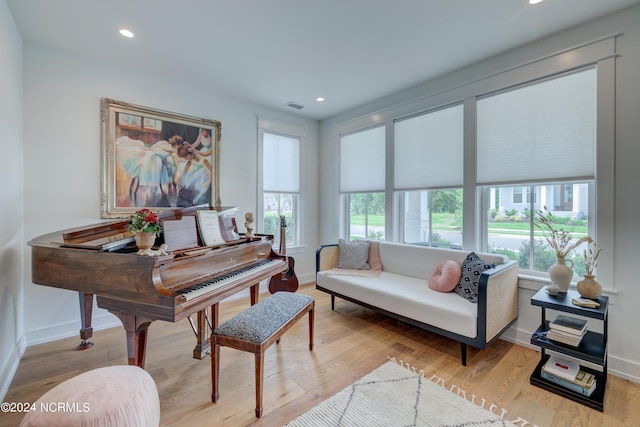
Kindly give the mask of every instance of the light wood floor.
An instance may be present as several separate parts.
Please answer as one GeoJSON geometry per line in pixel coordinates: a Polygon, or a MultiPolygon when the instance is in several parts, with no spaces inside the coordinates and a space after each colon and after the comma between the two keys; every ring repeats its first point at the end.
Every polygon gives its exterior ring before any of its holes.
{"type": "MultiPolygon", "coordinates": [[[[196,360],[190,356],[196,340],[187,322],[176,323],[154,322],[149,329],[146,368],[156,382],[161,402],[161,426],[280,426],[331,396],[387,361],[387,357],[394,357],[425,371],[427,378],[434,374],[444,379],[447,386],[456,385],[467,392],[507,410],[507,420],[518,416],[538,426],[637,426],[640,422],[640,385],[612,376],[608,379],[604,414],[528,384],[529,377],[540,356],[536,351],[497,339],[487,350],[469,349],[468,367],[460,365],[459,345],[455,342],[401,323],[353,304],[337,299],[336,310],[331,312],[329,295],[315,290],[314,285],[303,285],[298,291],[316,298],[315,331],[315,350],[308,351],[308,322],[304,318],[284,335],[280,344],[270,347],[265,356],[264,415],[259,421],[254,415],[255,399],[253,354],[222,347],[220,399],[216,405],[211,403],[210,359],[196,360]]],[[[61,382],[78,374],[99,367],[127,363],[124,330],[119,327],[93,333],[94,347],[84,351],[74,351],[79,339],[71,338],[29,347],[26,351],[6,397],[5,402],[35,402],[41,395],[61,382]]],[[[248,307],[248,300],[222,302],[220,322],[248,307]]],[[[17,426],[22,418],[20,414],[0,413],[0,426],[17,426]]]]}

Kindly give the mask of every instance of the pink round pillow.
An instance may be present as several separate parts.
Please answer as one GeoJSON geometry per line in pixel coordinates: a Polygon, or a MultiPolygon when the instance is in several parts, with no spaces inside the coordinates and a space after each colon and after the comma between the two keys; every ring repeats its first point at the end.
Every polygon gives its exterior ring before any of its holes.
{"type": "Polygon", "coordinates": [[[450,292],[455,288],[459,281],[461,274],[461,264],[454,260],[446,260],[439,263],[429,280],[429,288],[441,292],[450,292]]]}

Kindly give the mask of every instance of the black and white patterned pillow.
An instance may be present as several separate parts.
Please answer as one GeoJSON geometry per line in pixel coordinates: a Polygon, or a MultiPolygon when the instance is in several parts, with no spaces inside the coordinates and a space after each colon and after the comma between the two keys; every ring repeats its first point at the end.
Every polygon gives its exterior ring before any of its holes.
{"type": "Polygon", "coordinates": [[[339,259],[337,268],[350,269],[369,270],[370,266],[368,263],[368,258],[370,243],[368,240],[362,240],[346,241],[343,239],[338,239],[339,253],[339,259]]]}
{"type": "Polygon", "coordinates": [[[489,263],[483,260],[474,252],[471,252],[462,263],[460,280],[454,290],[457,294],[473,303],[478,303],[478,284],[481,273],[496,266],[495,262],[493,263],[489,263]]]}

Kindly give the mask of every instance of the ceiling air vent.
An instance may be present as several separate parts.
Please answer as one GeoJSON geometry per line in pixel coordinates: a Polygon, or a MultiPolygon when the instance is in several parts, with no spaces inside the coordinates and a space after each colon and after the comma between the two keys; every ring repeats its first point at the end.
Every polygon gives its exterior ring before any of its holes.
{"type": "Polygon", "coordinates": [[[284,105],[294,108],[299,110],[303,108],[304,108],[304,106],[296,103],[292,101],[290,101],[284,105]]]}

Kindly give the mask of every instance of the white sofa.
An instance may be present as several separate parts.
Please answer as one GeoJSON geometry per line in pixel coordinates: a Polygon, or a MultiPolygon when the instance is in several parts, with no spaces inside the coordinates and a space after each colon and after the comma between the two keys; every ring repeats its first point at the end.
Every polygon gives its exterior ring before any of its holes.
{"type": "Polygon", "coordinates": [[[429,288],[428,281],[436,267],[441,261],[454,260],[462,264],[469,251],[387,242],[379,242],[379,257],[382,267],[380,272],[365,270],[361,272],[337,268],[340,257],[339,244],[323,245],[316,250],[316,288],[331,295],[331,304],[334,311],[336,296],[382,313],[405,322],[450,338],[460,342],[462,363],[466,367],[467,345],[483,349],[506,330],[517,318],[518,296],[518,264],[504,256],[478,252],[478,256],[490,264],[495,262],[496,266],[481,273],[478,283],[477,303],[473,303],[454,292],[440,292],[429,288]]]}

